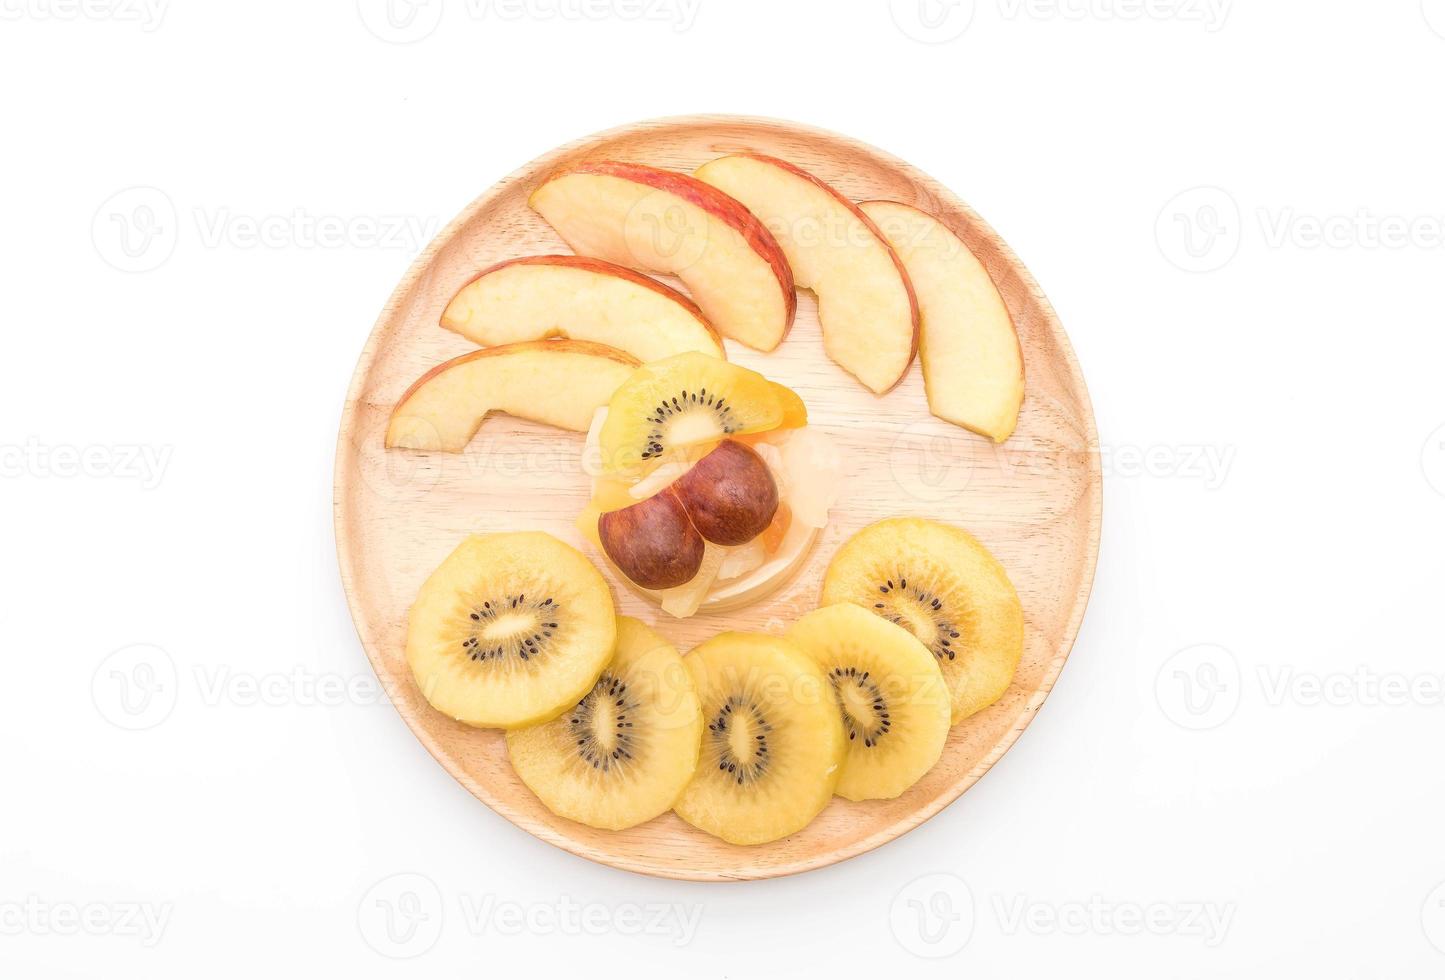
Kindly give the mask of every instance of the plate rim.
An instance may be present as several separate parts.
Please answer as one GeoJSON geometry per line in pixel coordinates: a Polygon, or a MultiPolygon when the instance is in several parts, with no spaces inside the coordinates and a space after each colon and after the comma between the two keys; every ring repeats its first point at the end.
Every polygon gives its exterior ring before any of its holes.
{"type": "Polygon", "coordinates": [[[351,571],[357,561],[343,523],[348,490],[349,434],[355,431],[361,396],[391,318],[424,277],[438,254],[505,188],[553,170],[559,160],[595,144],[649,130],[677,127],[756,126],[848,144],[882,160],[927,188],[942,190],[963,209],[1034,298],[1055,342],[1068,378],[1079,399],[1085,431],[1086,490],[1094,504],[1083,512],[1085,545],[1078,587],[1062,630],[1036,690],[1019,707],[1007,730],[981,759],[945,791],[898,820],[849,845],[803,859],[729,873],[693,870],[594,852],[585,843],[530,820],[487,789],[443,751],[419,719],[389,696],[387,700],[431,757],[472,795],[519,829],[555,847],[605,867],[658,878],[703,882],[759,880],[789,876],[827,867],[868,852],[909,833],[961,798],[1017,743],[1053,689],[1075,645],[1093,591],[1101,540],[1103,503],[1103,482],[1097,422],[1086,380],[1071,341],[1055,309],[1033,275],[1009,245],[965,200],[907,161],[862,140],[821,127],[778,117],[715,113],[655,117],[618,125],[577,138],[544,152],[488,186],[443,227],[411,263],[384,304],[366,338],[346,390],[333,463],[332,525],[340,577],[348,612],[369,664],[384,688],[387,682],[366,618],[359,614],[361,600],[351,571]]]}

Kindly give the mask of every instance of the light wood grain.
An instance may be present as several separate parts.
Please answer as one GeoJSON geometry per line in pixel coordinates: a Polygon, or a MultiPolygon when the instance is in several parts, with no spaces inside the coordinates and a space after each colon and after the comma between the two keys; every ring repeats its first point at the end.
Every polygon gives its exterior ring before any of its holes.
{"type": "Polygon", "coordinates": [[[537,837],[591,860],[639,873],[698,880],[771,878],[821,867],[885,844],[938,813],[980,778],[1020,736],[1053,686],[1076,636],[1092,583],[1100,530],[1101,484],[1095,425],[1085,385],[1062,326],[1027,270],[982,219],[940,184],[900,160],[846,137],[782,121],[724,116],[653,120],[602,133],[549,153],[498,183],[456,218],[415,263],[388,302],[364,348],[346,401],[335,465],[335,523],[342,580],[363,646],[403,718],[434,757],[477,798],[537,837]],[[747,848],[728,845],[691,828],[671,814],[624,833],[594,830],[550,815],[510,770],[501,733],[467,728],[431,710],[412,682],[403,654],[408,607],[425,577],[468,532],[545,529],[596,557],[573,526],[590,486],[578,463],[583,437],[506,417],[490,419],[463,455],[382,450],[387,414],[398,396],[427,368],[470,349],[466,341],[437,325],[446,302],[475,272],[508,257],[568,250],[526,204],[528,193],[552,170],[583,160],[617,159],[688,171],[717,156],[746,149],[791,160],[858,200],[890,198],[934,212],[977,254],[995,280],[1019,329],[1028,379],[1017,434],[1002,447],[928,415],[918,364],[887,396],[875,397],[824,357],[812,295],[801,295],[796,323],[783,345],[767,356],[728,342],[728,357],[795,388],[809,405],[812,423],[832,434],[846,455],[847,483],[832,522],[796,575],[775,594],[743,609],[675,621],[621,585],[606,567],[620,611],[653,624],[683,651],[724,628],[775,632],[815,605],[823,572],[836,547],[857,529],[886,516],[913,514],[952,522],[973,531],[1005,564],[1022,597],[1027,623],[1026,649],[1016,679],[1002,701],[953,729],[941,761],[912,789],[896,800],[852,804],[837,798],[806,830],[773,844],[747,848]]]}

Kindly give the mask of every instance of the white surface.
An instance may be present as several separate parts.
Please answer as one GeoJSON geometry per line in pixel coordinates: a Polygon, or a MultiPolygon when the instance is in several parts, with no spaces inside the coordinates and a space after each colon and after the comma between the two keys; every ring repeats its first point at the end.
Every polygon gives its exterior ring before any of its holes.
{"type": "Polygon", "coordinates": [[[1422,977],[1445,968],[1440,598],[1445,589],[1445,418],[1440,93],[1445,82],[1445,3],[1250,3],[1221,9],[1202,0],[963,0],[928,28],[911,1],[867,4],[701,1],[692,20],[636,18],[634,1],[535,0],[472,17],[462,0],[420,7],[402,34],[436,30],[408,46],[382,42],[381,4],[173,3],[159,20],[126,20],[139,3],[4,0],[0,39],[4,132],[0,389],[4,786],[0,836],[0,973],[15,977],[493,976],[782,977],[825,968],[867,976],[1422,977]],[[721,887],[651,881],[594,866],[539,843],[492,814],[434,764],[375,692],[337,585],[329,505],[333,439],[353,361],[382,303],[426,236],[495,180],[551,146],[627,120],[703,110],[779,115],[846,132],[905,157],[961,193],[1008,239],[1049,291],[1083,359],[1111,472],[1098,586],[1074,656],[1038,721],[993,773],[944,814],[900,841],[839,867],[789,880],[721,887]],[[118,250],[125,217],[135,255],[118,250]]]}

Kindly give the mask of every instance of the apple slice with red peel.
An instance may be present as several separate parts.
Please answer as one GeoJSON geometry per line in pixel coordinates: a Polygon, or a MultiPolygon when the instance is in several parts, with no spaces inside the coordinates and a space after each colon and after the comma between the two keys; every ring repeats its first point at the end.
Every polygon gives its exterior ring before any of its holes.
{"type": "Polygon", "coordinates": [[[928,403],[933,415],[984,435],[1001,444],[1015,431],[1024,391],[1023,361],[1016,331],[1002,297],[982,264],[956,235],[937,218],[909,205],[875,200],[859,205],[892,243],[912,278],[922,314],[921,362],[928,403]]]}
{"type": "Polygon", "coordinates": [[[598,533],[603,550],[620,571],[636,584],[645,589],[662,590],[684,585],[695,577],[702,563],[705,544],[682,502],[672,490],[668,490],[625,508],[601,514],[598,520],[598,533]]]}
{"type": "Polygon", "coordinates": [[[624,162],[583,163],[550,177],[532,193],[529,202],[575,252],[639,270],[675,275],[685,284],[708,321],[721,333],[759,350],[772,350],[779,344],[792,324],[797,300],[791,271],[779,243],[747,208],[723,192],[687,174],[624,162]]]}
{"type": "Polygon", "coordinates": [[[579,432],[586,432],[595,413],[638,366],[637,359],[621,351],[595,343],[562,340],[519,343],[475,351],[442,363],[424,374],[400,398],[391,415],[386,435],[386,447],[459,452],[465,448],[490,412],[497,411],[579,432]]]}
{"type": "Polygon", "coordinates": [[[887,392],[904,376],[917,350],[919,331],[919,312],[907,272],[887,240],[865,213],[827,183],[786,161],[765,155],[743,153],[723,157],[701,166],[694,175],[742,202],[774,235],[789,261],[797,286],[810,288],[816,293],[825,349],[829,357],[877,394],[887,392]]]}
{"type": "Polygon", "coordinates": [[[626,352],[646,362],[693,350],[717,357],[725,357],[720,337],[691,300],[668,286],[632,270],[594,258],[571,255],[540,255],[508,260],[483,271],[461,288],[442,313],[441,325],[484,347],[559,337],[601,343],[626,352]]]}

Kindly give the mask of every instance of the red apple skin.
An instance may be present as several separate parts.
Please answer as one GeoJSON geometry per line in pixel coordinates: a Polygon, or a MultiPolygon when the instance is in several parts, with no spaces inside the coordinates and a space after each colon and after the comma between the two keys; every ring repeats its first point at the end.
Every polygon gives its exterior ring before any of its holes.
{"type": "Polygon", "coordinates": [[[670,193],[716,216],[739,232],[757,254],[767,261],[783,293],[786,306],[784,336],[793,323],[796,310],[797,297],[791,269],[781,248],[771,233],[749,210],[734,198],[690,175],[634,163],[615,161],[597,161],[580,164],[550,176],[548,181],[572,173],[583,173],[617,177],[670,193]]]}
{"type": "Polygon", "coordinates": [[[615,348],[589,341],[557,339],[553,340],[527,341],[476,350],[460,355],[431,368],[415,380],[397,401],[392,413],[393,417],[401,413],[410,397],[436,376],[458,365],[486,357],[504,357],[522,350],[531,349],[544,349],[588,354],[604,357],[632,367],[640,366],[641,362],[633,356],[615,348]]]}
{"type": "Polygon", "coordinates": [[[660,590],[683,585],[696,576],[703,560],[705,543],[681,502],[670,488],[623,509],[602,514],[598,521],[598,530],[603,550],[619,570],[637,585],[645,589],[660,590]]]}
{"type": "MultiPolygon", "coordinates": [[[[893,204],[917,212],[942,224],[947,228],[948,224],[940,216],[913,205],[903,204],[899,202],[880,201],[879,203],[893,204]]],[[[1021,365],[1024,360],[1021,342],[1017,336],[1017,326],[1015,323],[1015,340],[1018,346],[1018,355],[1021,365]]],[[[881,236],[881,231],[871,219],[867,219],[873,227],[873,231],[881,236]]],[[[916,332],[914,348],[916,353],[918,347],[920,332],[916,332]]],[[[914,306],[917,311],[917,304],[916,297],[913,298],[914,306]]],[[[913,291],[910,280],[909,290],[911,296],[913,291]]],[[[895,253],[895,262],[901,261],[895,253]]],[[[859,203],[866,204],[875,202],[866,201],[859,203]]],[[[866,220],[866,213],[863,214],[866,220]]]]}
{"type": "Polygon", "coordinates": [[[514,265],[547,265],[568,267],[599,274],[621,278],[649,289],[684,307],[722,347],[722,337],[704,315],[699,307],[688,297],[663,283],[629,268],[595,258],[566,254],[549,254],[520,257],[504,260],[484,269],[473,276],[457,290],[458,294],[469,286],[488,275],[514,265]]]}
{"type": "Polygon", "coordinates": [[[769,527],[779,507],[778,488],[765,462],[752,448],[734,440],[724,440],[669,487],[680,501],[697,532],[710,543],[731,547],[748,543],[769,527]]]}
{"type": "Polygon", "coordinates": [[[901,260],[875,222],[853,202],[823,180],[787,161],[765,154],[746,151],[740,151],[733,155],[754,159],[769,164],[810,182],[835,198],[859,219],[887,251],[905,286],[912,314],[913,333],[911,354],[903,372],[893,385],[902,380],[917,354],[921,333],[921,316],[916,296],[911,281],[901,260]]]}

